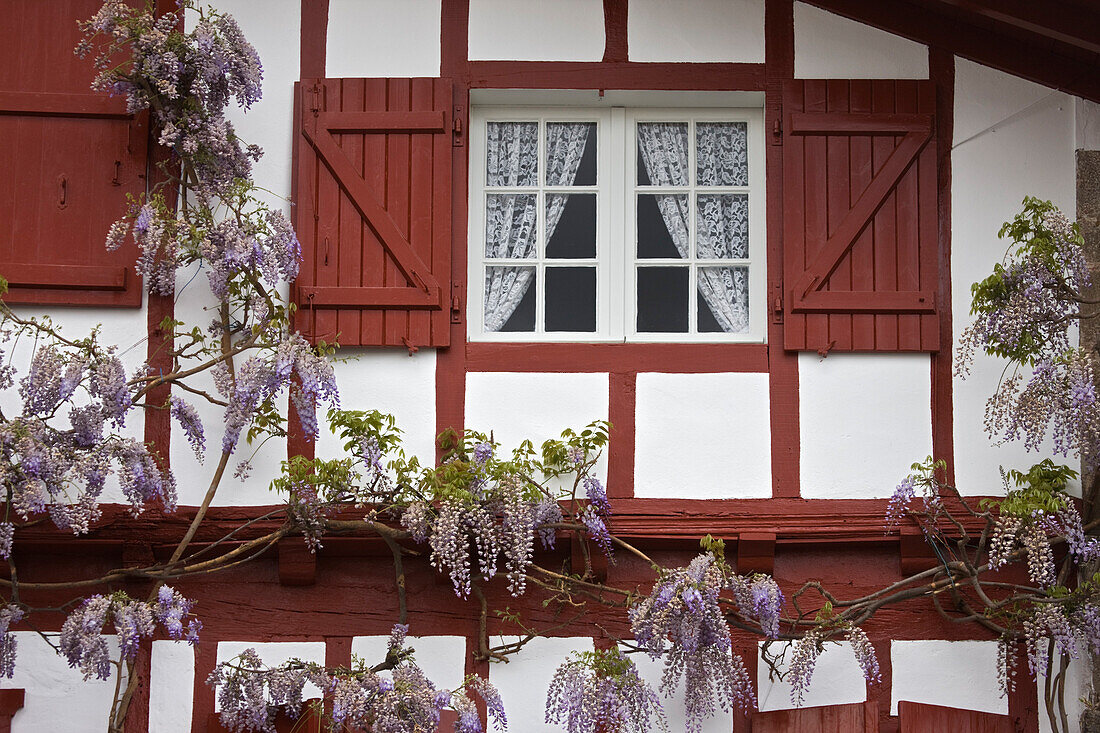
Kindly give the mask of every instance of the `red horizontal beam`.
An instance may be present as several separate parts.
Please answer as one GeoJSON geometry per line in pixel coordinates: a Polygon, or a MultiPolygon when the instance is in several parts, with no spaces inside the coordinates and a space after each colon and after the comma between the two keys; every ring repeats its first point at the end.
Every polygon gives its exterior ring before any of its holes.
{"type": "Polygon", "coordinates": [[[127,111],[125,102],[119,98],[113,98],[95,94],[0,91],[0,115],[23,115],[116,118],[124,119],[132,116],[127,111]]]}
{"type": "Polygon", "coordinates": [[[444,113],[440,111],[372,111],[356,112],[323,112],[318,115],[318,126],[332,133],[443,133],[445,128],[444,113]]]}
{"type": "Polygon", "coordinates": [[[432,287],[426,290],[409,287],[400,288],[391,287],[298,286],[296,301],[300,309],[319,308],[406,309],[438,309],[442,307],[441,292],[438,287],[432,287]]]}
{"type": "Polygon", "coordinates": [[[548,89],[603,89],[761,91],[765,89],[764,64],[738,63],[657,63],[622,62],[548,62],[472,61],[467,64],[469,87],[475,88],[548,89]]]}
{"type": "Polygon", "coordinates": [[[677,373],[768,372],[767,346],[763,344],[702,344],[614,343],[609,344],[569,343],[538,344],[528,343],[468,343],[466,349],[466,365],[469,372],[666,372],[677,373]]]}
{"type": "Polygon", "coordinates": [[[44,264],[0,263],[0,275],[8,281],[9,288],[38,288],[119,291],[126,289],[126,268],[117,266],[63,265],[44,264]]]}
{"type": "Polygon", "coordinates": [[[869,113],[791,113],[791,135],[827,135],[832,134],[853,136],[866,135],[900,135],[913,131],[931,132],[934,118],[930,114],[904,113],[879,114],[869,113]]]}

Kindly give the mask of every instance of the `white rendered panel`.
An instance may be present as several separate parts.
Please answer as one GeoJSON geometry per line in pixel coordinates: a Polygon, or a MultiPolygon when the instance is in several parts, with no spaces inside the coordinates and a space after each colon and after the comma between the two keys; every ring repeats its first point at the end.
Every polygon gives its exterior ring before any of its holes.
{"type": "Polygon", "coordinates": [[[851,79],[884,78],[889,79],[910,78],[921,79],[928,78],[928,52],[926,46],[800,2],[794,3],[795,78],[830,78],[851,79]]]}
{"type": "Polygon", "coordinates": [[[167,640],[158,640],[152,642],[149,703],[149,733],[190,733],[192,724],[195,666],[194,647],[187,643],[167,640]]]}
{"type": "MultiPolygon", "coordinates": [[[[549,685],[558,666],[566,660],[572,651],[591,651],[593,647],[592,639],[587,637],[545,638],[535,638],[523,647],[519,653],[509,656],[508,664],[491,664],[489,670],[489,679],[497,688],[503,701],[510,730],[521,731],[525,733],[559,733],[562,727],[549,725],[544,722],[544,713],[549,685]]],[[[493,637],[492,644],[514,642],[516,637],[493,637]]]]}
{"type": "Polygon", "coordinates": [[[768,374],[752,373],[683,374],[642,373],[637,376],[635,466],[635,497],[708,499],[725,498],[766,498],[772,495],[769,395],[768,374]]]}
{"type": "MultiPolygon", "coordinates": [[[[802,707],[834,705],[865,702],[866,698],[866,682],[851,646],[846,643],[827,643],[819,656],[809,685],[802,702],[802,707]]],[[[787,680],[771,679],[770,670],[763,657],[763,642],[760,642],[761,655],[757,672],[758,710],[763,711],[791,709],[795,707],[791,701],[791,686],[787,680]]],[[[787,642],[773,642],[769,648],[769,654],[778,655],[786,648],[785,659],[790,661],[791,653],[787,642]]],[[[782,665],[781,669],[785,674],[788,666],[782,665]]]]}
{"type": "Polygon", "coordinates": [[[469,0],[469,60],[573,61],[599,61],[603,58],[605,42],[603,4],[598,0],[556,0],[550,3],[539,0],[469,0]]]}
{"type": "Polygon", "coordinates": [[[800,472],[801,496],[805,498],[881,498],[890,496],[899,481],[909,474],[911,465],[932,453],[930,360],[928,354],[832,354],[823,359],[815,353],[799,353],[799,415],[801,453],[800,472]]]}
{"type": "MultiPolygon", "coordinates": [[[[326,648],[325,642],[268,642],[220,641],[217,648],[217,663],[228,662],[245,650],[251,648],[255,650],[266,667],[275,667],[294,659],[320,664],[325,664],[326,648]]],[[[320,690],[310,682],[303,687],[302,700],[321,697],[320,690]]],[[[220,712],[220,705],[215,696],[215,712],[220,712]]]]}
{"type": "MultiPolygon", "coordinates": [[[[892,685],[890,715],[897,715],[899,701],[904,700],[962,709],[1004,714],[1008,713],[1008,699],[1001,695],[998,679],[996,641],[943,641],[937,640],[903,641],[894,640],[891,644],[892,685]]],[[[1021,677],[1026,676],[1026,670],[1020,670],[1021,677]]]]}
{"type": "MultiPolygon", "coordinates": [[[[12,730],[16,733],[44,731],[64,731],[68,733],[100,733],[107,729],[116,682],[112,668],[112,677],[105,681],[94,678],[84,682],[81,671],[69,667],[65,658],[57,654],[52,647],[35,632],[14,632],[17,642],[16,667],[12,678],[0,677],[0,688],[23,688],[25,692],[24,706],[12,717],[12,730]]],[[[118,658],[118,643],[113,635],[108,640],[111,658],[118,658]]]]}
{"type": "Polygon", "coordinates": [[[631,61],[652,62],[727,62],[764,63],[764,0],[694,0],[690,3],[673,3],[666,0],[631,0],[628,15],[628,48],[631,61]]]}
{"type": "MultiPolygon", "coordinates": [[[[421,465],[433,465],[435,460],[434,441],[436,430],[435,402],[436,398],[435,381],[436,351],[425,348],[410,356],[406,350],[369,350],[347,349],[340,352],[340,356],[351,360],[333,364],[341,397],[341,408],[345,410],[377,410],[394,416],[397,427],[403,431],[402,444],[407,457],[418,456],[421,465]]],[[[327,428],[323,414],[319,414],[321,434],[317,442],[316,453],[318,457],[329,459],[343,456],[343,442],[327,428]]]]}
{"type": "MultiPolygon", "coordinates": [[[[1021,210],[1023,197],[1030,195],[1054,201],[1072,220],[1075,210],[1074,104],[1071,96],[956,57],[954,149],[952,153],[952,312],[956,339],[970,322],[971,284],[987,277],[1004,255],[1007,244],[996,237],[1001,225],[1021,210]]],[[[978,353],[967,379],[953,378],[954,444],[956,459],[956,484],[966,494],[989,494],[1001,491],[998,466],[1023,470],[1049,456],[1059,463],[1073,463],[1072,459],[1054,455],[1048,440],[1042,452],[1026,451],[1021,440],[996,446],[983,427],[986,400],[996,391],[1006,361],[978,353]]]]}
{"type": "Polygon", "coordinates": [[[327,39],[326,77],[434,77],[440,75],[440,41],[441,7],[440,0],[330,0],[327,39]]]}
{"type": "MultiPolygon", "coordinates": [[[[417,637],[409,636],[405,647],[414,649],[414,660],[437,689],[453,690],[462,685],[465,674],[466,638],[461,636],[431,636],[417,637]]],[[[366,664],[371,665],[384,661],[387,653],[389,636],[376,635],[352,637],[351,653],[363,659],[366,664]]],[[[384,676],[391,672],[383,672],[384,676]]]]}

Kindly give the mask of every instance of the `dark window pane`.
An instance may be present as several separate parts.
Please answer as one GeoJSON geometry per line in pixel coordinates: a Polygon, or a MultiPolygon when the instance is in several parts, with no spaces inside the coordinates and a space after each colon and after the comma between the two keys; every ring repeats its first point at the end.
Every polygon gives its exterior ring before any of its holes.
{"type": "Polygon", "coordinates": [[[686,227],[687,196],[682,195],[646,195],[637,196],[637,255],[639,259],[672,258],[680,259],[686,257],[689,237],[686,227]],[[676,245],[677,241],[683,249],[683,255],[676,245]],[[676,235],[671,234],[669,222],[676,235]]]}
{"type": "Polygon", "coordinates": [[[546,249],[546,258],[596,258],[596,194],[546,194],[546,225],[549,238],[546,249]]]}
{"type": "Polygon", "coordinates": [[[547,126],[547,172],[546,185],[551,186],[584,186],[596,184],[597,136],[596,123],[559,123],[549,122],[547,126]]]}
{"type": "Polygon", "coordinates": [[[685,267],[638,267],[637,272],[637,332],[662,332],[685,333],[688,329],[688,289],[689,269],[685,267]]]}
{"type": "Polygon", "coordinates": [[[718,322],[702,294],[697,292],[697,328],[699,333],[722,333],[724,330],[718,322]]]}
{"type": "Polygon", "coordinates": [[[700,304],[698,310],[698,328],[700,332],[748,333],[749,326],[748,267],[702,267],[697,270],[697,288],[700,298],[700,304]]]}
{"type": "Polygon", "coordinates": [[[484,300],[484,327],[487,332],[500,331],[531,332],[535,330],[536,280],[535,267],[487,267],[486,274],[484,300]]]}
{"type": "Polygon", "coordinates": [[[640,147],[637,152],[636,160],[637,180],[637,186],[644,186],[653,185],[647,172],[640,147]]]}
{"type": "Polygon", "coordinates": [[[596,332],[596,268],[546,268],[546,331],[551,332],[596,332]]]}

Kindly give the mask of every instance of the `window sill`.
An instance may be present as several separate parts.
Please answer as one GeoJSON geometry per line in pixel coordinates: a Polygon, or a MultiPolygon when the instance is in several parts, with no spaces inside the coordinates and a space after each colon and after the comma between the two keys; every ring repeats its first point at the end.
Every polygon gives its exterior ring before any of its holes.
{"type": "Polygon", "coordinates": [[[473,372],[658,372],[692,373],[751,372],[768,372],[768,345],[758,343],[507,343],[471,342],[466,344],[466,369],[473,372]]]}

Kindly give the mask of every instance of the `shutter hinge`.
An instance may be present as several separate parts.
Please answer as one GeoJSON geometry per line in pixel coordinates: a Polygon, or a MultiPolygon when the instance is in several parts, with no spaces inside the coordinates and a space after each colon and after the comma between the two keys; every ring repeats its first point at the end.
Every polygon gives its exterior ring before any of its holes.
{"type": "Polygon", "coordinates": [[[315,118],[324,107],[324,85],[320,84],[315,84],[309,89],[310,97],[310,109],[315,118]]]}
{"type": "Polygon", "coordinates": [[[456,287],[452,292],[451,305],[450,322],[453,324],[461,324],[462,322],[461,298],[456,287]]]}
{"type": "Polygon", "coordinates": [[[783,324],[783,287],[782,282],[778,282],[773,285],[772,312],[772,324],[783,324]]]}
{"type": "Polygon", "coordinates": [[[453,113],[453,120],[452,127],[453,137],[452,139],[454,147],[460,147],[464,145],[465,137],[463,122],[463,111],[461,106],[455,106],[453,113]]]}
{"type": "Polygon", "coordinates": [[[782,143],[782,136],[783,134],[781,118],[777,117],[773,120],[772,133],[772,145],[778,145],[782,143]]]}

